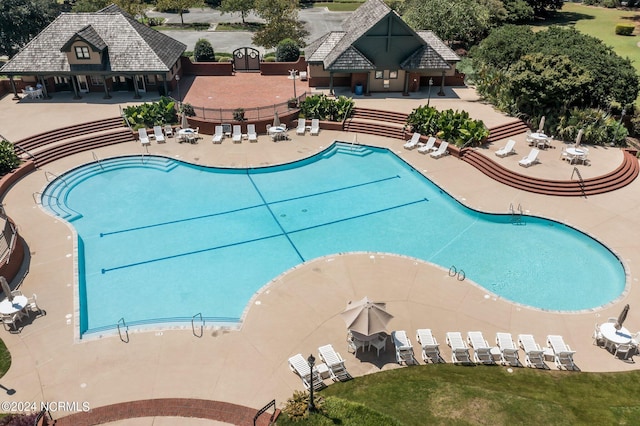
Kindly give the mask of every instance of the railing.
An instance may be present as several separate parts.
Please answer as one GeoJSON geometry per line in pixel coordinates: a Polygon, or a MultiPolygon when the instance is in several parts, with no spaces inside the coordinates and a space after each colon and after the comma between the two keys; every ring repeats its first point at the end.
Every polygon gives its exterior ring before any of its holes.
{"type": "Polygon", "coordinates": [[[57,203],[59,203],[59,199],[55,196],[47,194],[45,194],[41,192],[34,192],[32,195],[33,200],[36,205],[39,204],[37,198],[36,200],[36,196],[40,195],[40,199],[42,202],[42,197],[46,196],[47,197],[56,200],[57,203]]]}
{"type": "Polygon", "coordinates": [[[65,180],[61,177],[57,175],[54,173],[47,171],[44,172],[45,176],[45,178],[48,182],[52,182],[51,181],[50,177],[54,177],[52,178],[57,179],[59,178],[67,187],[67,184],[65,180]]]}
{"type": "MultiPolygon", "coordinates": [[[[195,114],[195,118],[222,123],[237,121],[238,115],[242,114],[244,121],[254,121],[273,118],[277,112],[279,114],[287,113],[293,110],[297,110],[299,107],[290,107],[288,101],[281,103],[258,107],[250,108],[239,107],[234,109],[216,108],[209,108],[202,106],[193,106],[195,114]]],[[[298,101],[298,106],[309,95],[305,92],[297,97],[298,101]]]]}
{"type": "Polygon", "coordinates": [[[129,343],[129,338],[128,327],[123,317],[118,322],[117,327],[118,333],[121,340],[125,343],[129,343]],[[124,336],[123,338],[123,333],[122,329],[124,329],[124,336]],[[121,326],[122,324],[122,328],[121,330],[121,326]]]}
{"type": "Polygon", "coordinates": [[[104,169],[101,163],[101,159],[99,159],[97,155],[92,150],[92,154],[94,161],[96,161],[99,165],[101,169],[101,170],[105,170],[104,169]]]}
{"type": "Polygon", "coordinates": [[[449,270],[449,276],[454,278],[455,276],[458,281],[464,281],[466,277],[465,271],[461,269],[459,270],[453,265],[452,265],[449,270]]]}
{"type": "Polygon", "coordinates": [[[201,338],[203,336],[204,324],[204,320],[201,313],[198,313],[193,316],[191,321],[192,325],[192,329],[194,336],[201,338]],[[199,327],[200,325],[200,331],[199,336],[196,332],[196,328],[195,321],[196,317],[200,317],[200,322],[199,327]]]}
{"type": "Polygon", "coordinates": [[[24,153],[28,156],[35,161],[36,161],[36,157],[31,153],[27,150],[16,143],[13,143],[14,147],[18,148],[20,151],[24,153]]]}
{"type": "Polygon", "coordinates": [[[253,422],[254,426],[256,426],[258,418],[270,408],[273,407],[274,409],[274,413],[272,413],[270,418],[269,420],[269,424],[270,426],[273,422],[275,414],[276,403],[275,399],[274,399],[258,411],[254,417],[253,422]]]}
{"type": "Polygon", "coordinates": [[[584,181],[578,168],[576,167],[574,167],[572,173],[571,178],[573,181],[574,174],[578,174],[577,175],[579,179],[579,182],[582,193],[585,198],[587,197],[586,195],[584,181]]]}
{"type": "Polygon", "coordinates": [[[509,208],[511,215],[511,223],[514,224],[521,224],[522,222],[523,211],[521,205],[519,204],[518,203],[517,210],[515,209],[514,208],[513,204],[511,203],[509,208]]]}

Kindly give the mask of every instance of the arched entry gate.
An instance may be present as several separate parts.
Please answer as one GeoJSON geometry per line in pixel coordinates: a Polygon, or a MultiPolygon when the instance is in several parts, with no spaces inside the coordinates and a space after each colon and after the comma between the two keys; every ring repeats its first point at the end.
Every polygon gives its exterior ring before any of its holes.
{"type": "Polygon", "coordinates": [[[242,47],[233,51],[234,70],[242,72],[259,71],[260,69],[260,56],[259,51],[253,48],[249,47],[242,47]]]}

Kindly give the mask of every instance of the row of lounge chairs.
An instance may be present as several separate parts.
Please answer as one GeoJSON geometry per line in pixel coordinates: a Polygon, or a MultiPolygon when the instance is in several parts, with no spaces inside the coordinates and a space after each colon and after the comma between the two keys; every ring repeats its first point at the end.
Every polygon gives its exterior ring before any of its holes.
{"type": "MultiPolygon", "coordinates": [[[[496,346],[490,345],[480,331],[469,331],[465,340],[460,332],[446,332],[446,342],[452,351],[451,361],[456,364],[481,364],[490,365],[499,363],[506,366],[519,367],[523,366],[519,359],[519,349],[523,350],[525,357],[525,365],[532,368],[548,369],[546,359],[552,359],[558,369],[573,370],[578,370],[573,360],[574,352],[564,341],[561,335],[547,335],[547,348],[543,349],[536,342],[532,334],[519,334],[517,347],[510,333],[500,332],[496,333],[496,346]],[[469,352],[473,348],[473,355],[469,352]]],[[[445,362],[440,353],[439,345],[430,329],[417,329],[416,338],[420,344],[422,353],[422,358],[425,363],[438,363],[445,362]]],[[[411,343],[404,330],[391,332],[396,350],[396,361],[400,364],[417,364],[411,343]]]]}
{"type": "Polygon", "coordinates": [[[442,140],[439,145],[435,147],[436,138],[432,136],[429,137],[426,143],[420,142],[420,133],[415,132],[410,140],[409,140],[403,145],[405,149],[411,150],[418,147],[417,151],[422,154],[430,154],[431,157],[435,158],[439,158],[443,156],[448,154],[447,147],[448,149],[448,142],[442,140]]]}
{"type": "Polygon", "coordinates": [[[335,351],[331,344],[318,347],[319,356],[322,363],[314,366],[312,372],[308,362],[301,354],[297,354],[288,359],[289,368],[301,378],[305,389],[309,389],[312,383],[315,391],[327,387],[323,379],[330,378],[335,382],[340,381],[346,381],[352,379],[346,368],[344,359],[335,351]]]}

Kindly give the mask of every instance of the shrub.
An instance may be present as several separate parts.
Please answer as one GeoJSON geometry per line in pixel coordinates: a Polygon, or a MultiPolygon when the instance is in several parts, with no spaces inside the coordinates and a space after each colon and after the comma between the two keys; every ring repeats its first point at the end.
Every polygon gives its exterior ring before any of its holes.
{"type": "Polygon", "coordinates": [[[341,96],[334,100],[323,94],[319,95],[314,95],[306,97],[304,101],[300,105],[301,114],[306,118],[312,119],[316,118],[321,120],[340,121],[351,116],[353,110],[354,102],[352,98],[341,96]]]}
{"type": "Polygon", "coordinates": [[[245,110],[242,108],[238,108],[233,111],[233,117],[235,121],[244,121],[245,119],[245,110]]]}
{"type": "Polygon", "coordinates": [[[602,2],[602,6],[606,8],[615,8],[619,6],[620,4],[618,0],[603,0],[602,2]]]}
{"type": "Polygon", "coordinates": [[[635,28],[636,27],[632,24],[624,23],[618,23],[615,28],[615,32],[617,35],[630,36],[631,36],[635,28]]]}
{"type": "Polygon", "coordinates": [[[12,143],[6,140],[0,140],[0,175],[4,175],[10,172],[16,168],[20,163],[20,159],[16,153],[14,147],[12,143]]]}
{"type": "MultiPolygon", "coordinates": [[[[291,419],[295,421],[305,419],[308,417],[308,413],[309,393],[300,391],[294,391],[293,396],[288,399],[282,411],[291,419]]],[[[314,393],[314,403],[319,412],[322,412],[322,407],[324,402],[323,398],[314,393]]]]}
{"type": "Polygon", "coordinates": [[[196,43],[194,50],[194,57],[197,62],[215,62],[215,57],[214,50],[211,44],[208,40],[200,38],[196,43]]]}
{"type": "Polygon", "coordinates": [[[162,96],[159,101],[151,103],[144,103],[140,105],[125,107],[123,112],[130,125],[136,130],[143,127],[150,128],[156,125],[160,125],[168,123],[177,123],[177,117],[175,107],[175,102],[170,98],[162,96]]]}
{"type": "Polygon", "coordinates": [[[279,62],[293,62],[297,61],[300,55],[300,50],[298,44],[293,40],[288,38],[281,41],[278,45],[276,51],[276,60],[279,62]]]}
{"type": "Polygon", "coordinates": [[[558,137],[565,141],[574,141],[580,129],[583,129],[582,142],[586,144],[601,145],[607,145],[613,143],[614,145],[623,146],[626,144],[627,129],[614,117],[607,112],[600,109],[583,109],[573,108],[560,118],[560,121],[556,129],[556,133],[558,137]]]}
{"type": "Polygon", "coordinates": [[[194,108],[191,104],[187,103],[183,103],[180,108],[180,112],[189,117],[192,117],[196,115],[195,112],[194,108]]]}
{"type": "Polygon", "coordinates": [[[469,142],[474,142],[478,143],[489,137],[489,131],[481,120],[473,120],[466,111],[455,111],[451,109],[440,112],[433,107],[425,106],[420,106],[412,111],[409,115],[406,122],[413,132],[417,132],[424,135],[433,135],[443,140],[453,143],[457,146],[461,146],[469,142]]]}

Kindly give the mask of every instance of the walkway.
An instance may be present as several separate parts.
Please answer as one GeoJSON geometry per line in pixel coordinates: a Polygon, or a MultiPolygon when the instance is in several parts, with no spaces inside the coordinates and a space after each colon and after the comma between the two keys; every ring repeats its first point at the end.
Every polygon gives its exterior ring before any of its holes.
{"type": "MultiPolygon", "coordinates": [[[[397,367],[390,347],[376,360],[369,352],[357,359],[346,353],[344,324],[339,315],[347,301],[366,296],[385,302],[394,316],[390,329],[405,329],[411,337],[417,328],[430,327],[442,342],[446,331],[481,329],[489,340],[496,332],[533,333],[541,344],[547,334],[561,334],[577,352],[575,360],[582,371],[623,371],[637,368],[618,360],[590,343],[594,323],[618,314],[625,302],[633,307],[626,325],[633,330],[640,328],[633,306],[640,306],[640,290],[634,285],[640,265],[640,244],[630,230],[639,229],[640,185],[638,181],[610,194],[570,199],[526,193],[497,183],[469,165],[450,156],[438,160],[401,148],[401,140],[359,134],[357,142],[390,148],[465,205],[491,212],[507,212],[509,204],[522,205],[527,213],[547,217],[572,225],[597,238],[617,252],[628,270],[627,290],[620,300],[592,311],[566,314],[545,312],[509,303],[468,281],[458,282],[441,267],[409,258],[377,253],[343,254],[312,260],[277,277],[250,302],[241,331],[209,327],[202,338],[195,338],[189,329],[156,329],[133,333],[127,345],[111,334],[80,342],[75,339],[74,236],[68,226],[35,207],[31,195],[47,183],[42,169],[25,177],[2,199],[8,214],[17,221],[30,253],[30,270],[21,287],[24,292],[35,292],[48,315],[33,322],[20,335],[2,335],[14,361],[1,383],[17,392],[8,398],[23,401],[89,401],[91,408],[130,401],[164,398],[190,398],[220,401],[258,408],[275,398],[279,407],[302,384],[285,365],[289,355],[316,353],[318,346],[330,343],[343,355],[354,377],[397,367]]],[[[295,137],[291,142],[272,143],[263,135],[257,144],[211,144],[208,138],[196,145],[169,143],[151,145],[149,153],[174,157],[201,164],[236,167],[276,164],[312,155],[336,140],[353,141],[354,133],[321,131],[320,136],[295,137]]],[[[58,101],[15,103],[6,97],[0,101],[0,114],[6,113],[0,133],[15,140],[33,133],[63,126],[70,121],[85,121],[117,115],[118,106],[68,102],[63,115],[58,101]],[[31,117],[28,126],[21,117],[31,117]]],[[[511,119],[474,100],[468,88],[431,101],[438,108],[467,109],[475,119],[484,117],[489,127],[511,119]]],[[[570,174],[570,167],[560,160],[558,148],[541,157],[542,163],[521,171],[532,175],[545,174],[556,179],[570,174]]],[[[593,166],[583,168],[583,176],[603,174],[622,162],[619,149],[603,148],[593,151],[593,166]]],[[[359,105],[408,111],[426,98],[390,96],[357,99],[359,105]]],[[[90,153],[81,153],[48,164],[45,170],[57,174],[93,159],[90,153]]],[[[141,147],[133,142],[97,149],[98,157],[142,153],[141,147]]],[[[504,166],[518,168],[516,157],[504,160],[504,166]]],[[[443,346],[443,355],[448,361],[450,352],[443,346]]],[[[500,145],[487,148],[489,155],[500,145]]]]}

